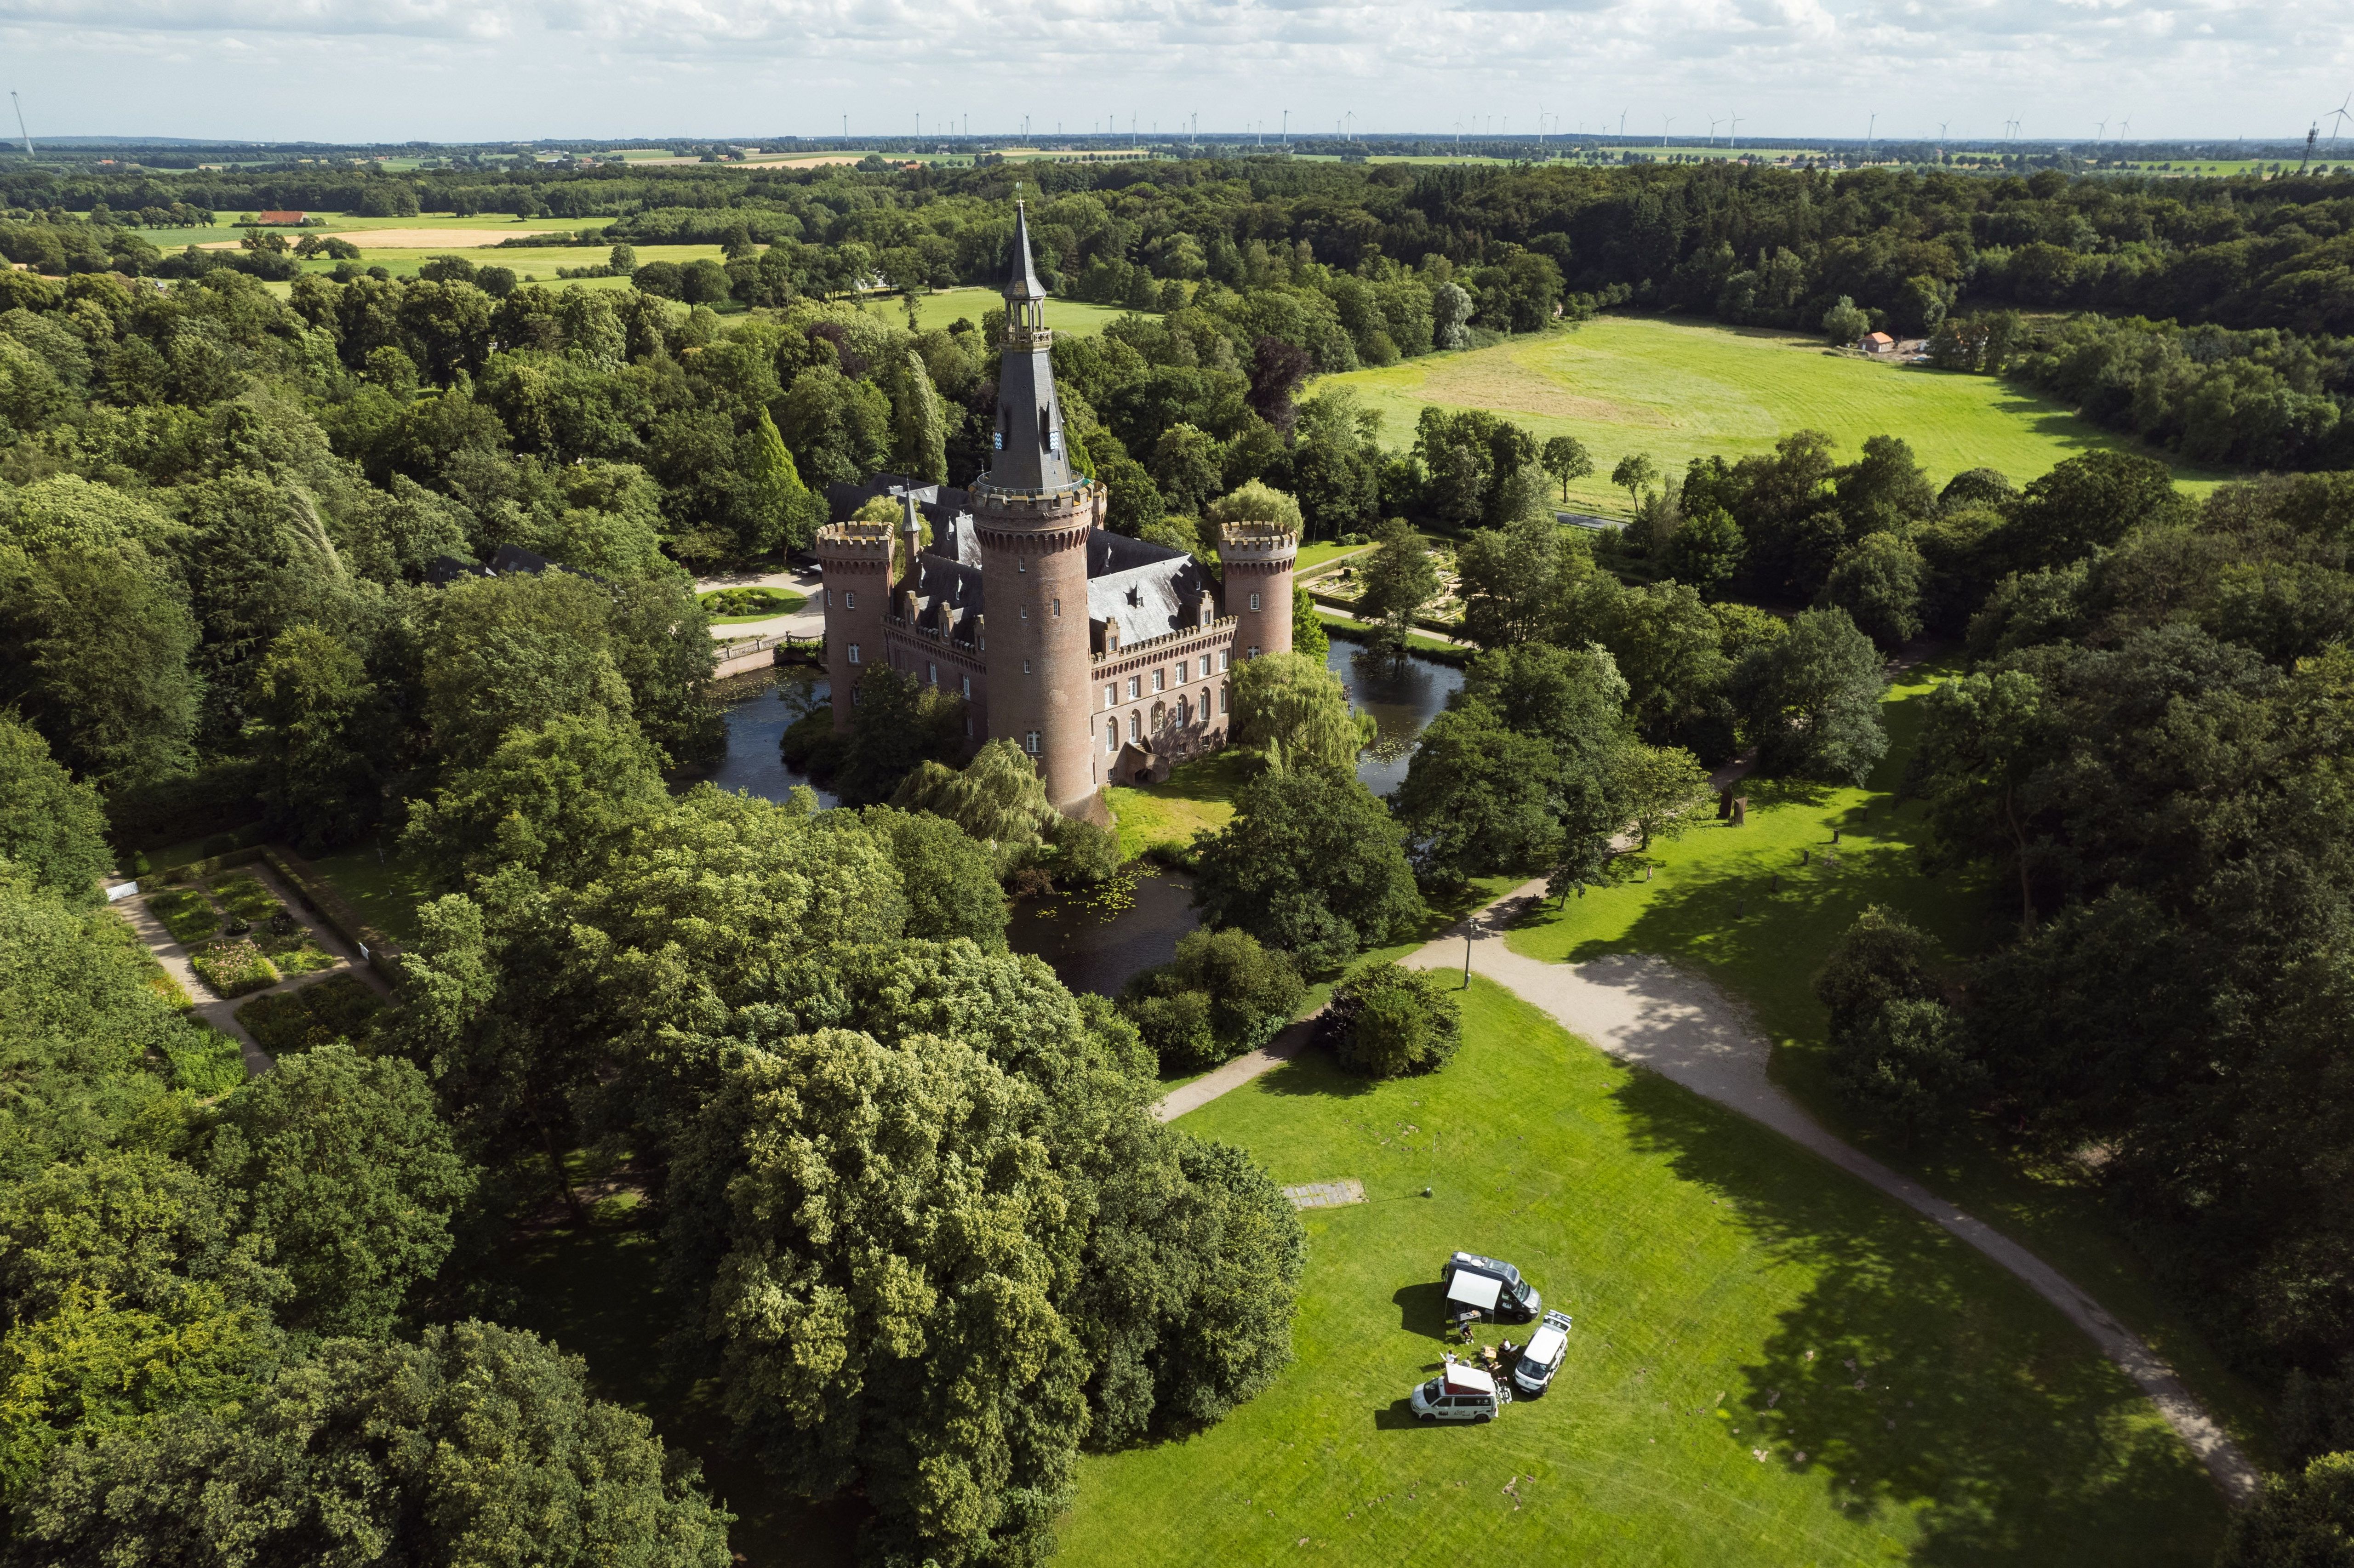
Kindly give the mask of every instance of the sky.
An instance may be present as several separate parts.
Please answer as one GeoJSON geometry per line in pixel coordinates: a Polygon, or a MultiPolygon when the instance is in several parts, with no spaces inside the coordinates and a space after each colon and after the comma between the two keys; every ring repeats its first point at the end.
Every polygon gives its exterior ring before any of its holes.
{"type": "Polygon", "coordinates": [[[1352,129],[1388,133],[1606,130],[1674,138],[1863,137],[1996,139],[2013,120],[2025,138],[2095,138],[2300,137],[2308,122],[2354,129],[2327,116],[2354,92],[2354,30],[2335,5],[2160,0],[0,0],[0,85],[20,92],[33,133],[354,141],[840,135],[963,130],[1007,136],[1027,113],[1036,133],[1178,126],[1195,114],[1204,132],[1352,129]]]}

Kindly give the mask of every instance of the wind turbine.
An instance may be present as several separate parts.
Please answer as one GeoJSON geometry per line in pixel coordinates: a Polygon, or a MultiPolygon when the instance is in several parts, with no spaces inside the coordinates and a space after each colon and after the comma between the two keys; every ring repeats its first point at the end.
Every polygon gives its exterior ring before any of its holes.
{"type": "Polygon", "coordinates": [[[1668,140],[1668,129],[1671,126],[1673,116],[1663,115],[1663,128],[1660,145],[1663,150],[1666,146],[1668,140]]]}
{"type": "Polygon", "coordinates": [[[1712,147],[1714,135],[1716,128],[1724,122],[1717,117],[1710,117],[1707,144],[1712,147]]]}
{"type": "Polygon", "coordinates": [[[2346,120],[2354,117],[2354,113],[2349,113],[2349,108],[2354,106],[2354,93],[2349,93],[2338,109],[2327,112],[2324,117],[2333,118],[2334,122],[2330,143],[2334,147],[2346,120]]]}
{"type": "Polygon", "coordinates": [[[1729,116],[1729,127],[1728,144],[1730,149],[1737,150],[1737,132],[1741,118],[1735,113],[1729,116]]]}
{"type": "Polygon", "coordinates": [[[20,101],[16,91],[12,90],[11,97],[20,126],[20,135],[23,141],[26,153],[28,156],[33,156],[35,153],[34,146],[26,129],[20,101]]]}
{"type": "Polygon", "coordinates": [[[1865,163],[1870,164],[1873,143],[1876,132],[1876,111],[1873,111],[1868,122],[1867,144],[1865,151],[1865,163]]]}
{"type": "Polygon", "coordinates": [[[1625,127],[1628,111],[1622,108],[1619,130],[1619,136],[1623,140],[1625,136],[1625,127]]]}

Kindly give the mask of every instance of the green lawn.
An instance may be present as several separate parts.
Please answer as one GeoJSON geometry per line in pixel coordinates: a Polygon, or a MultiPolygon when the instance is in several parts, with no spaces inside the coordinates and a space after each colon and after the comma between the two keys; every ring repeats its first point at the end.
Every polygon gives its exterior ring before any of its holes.
{"type": "Polygon", "coordinates": [[[1327,542],[1303,545],[1299,550],[1295,570],[1296,576],[1303,577],[1312,572],[1331,566],[1342,558],[1373,548],[1366,545],[1343,545],[1327,542]]]}
{"type": "Polygon", "coordinates": [[[1140,787],[1118,786],[1108,789],[1109,804],[1117,822],[1121,860],[1130,859],[1161,843],[1190,846],[1194,832],[1221,830],[1233,816],[1232,795],[1248,779],[1250,760],[1242,750],[1230,747],[1201,759],[1173,767],[1166,782],[1140,787]]]}
{"type": "MultiPolygon", "coordinates": [[[[980,327],[986,311],[1002,308],[1003,301],[995,289],[974,287],[931,291],[916,297],[919,329],[946,328],[961,316],[980,327]]],[[[1093,335],[1129,311],[1051,296],[1045,302],[1045,321],[1049,330],[1073,336],[1093,335]]],[[[894,295],[870,298],[861,302],[862,308],[903,327],[906,322],[905,299],[894,295]]]]}
{"type": "Polygon", "coordinates": [[[792,590],[770,587],[717,588],[697,596],[710,616],[711,625],[729,625],[770,620],[806,609],[808,597],[792,590]]]}
{"type": "MultiPolygon", "coordinates": [[[[1607,478],[1622,455],[1648,453],[1664,472],[1680,472],[1692,456],[1762,453],[1790,430],[1813,427],[1836,438],[1842,459],[1853,459],[1866,436],[1902,435],[1937,482],[1966,468],[1992,466],[2021,482],[2086,450],[2138,448],[2052,404],[1988,377],[1883,365],[1825,354],[1819,342],[1777,333],[1609,314],[1568,330],[1511,339],[1486,349],[1409,359],[1391,366],[1323,377],[1316,385],[1351,387],[1384,417],[1384,440],[1394,448],[1409,444],[1423,406],[1484,408],[1509,415],[1541,439],[1571,433],[1589,447],[1596,471],[1571,487],[1571,503],[1623,514],[1627,498],[1607,478]]],[[[2209,489],[2221,475],[2177,471],[2195,489],[2209,489]]]]}
{"type": "Polygon", "coordinates": [[[1272,1389],[1198,1437],[1086,1462],[1061,1541],[1067,1562],[1139,1565],[1293,1560],[1377,1564],[1500,1559],[1538,1563],[2204,1563],[2214,1551],[2224,1509],[2203,1472],[2133,1386],[2052,1308],[1945,1233],[1759,1128],[1580,1044],[1534,1010],[1482,980],[1467,995],[1465,1049],[1436,1077],[1368,1086],[1313,1054],[1185,1117],[1180,1126],[1246,1147],[1285,1183],[1352,1176],[1366,1184],[1367,1204],[1306,1213],[1311,1251],[1295,1335],[1299,1358],[1272,1389]],[[1403,1397],[1440,1359],[1438,1266],[1458,1246],[1511,1258],[1578,1325],[1554,1389],[1483,1427],[1422,1428],[1405,1414],[1403,1397]]]}
{"type": "Polygon", "coordinates": [[[315,858],[311,863],[368,923],[401,943],[414,941],[416,935],[415,908],[428,895],[422,870],[387,846],[380,859],[376,844],[366,843],[315,858]]]}
{"type": "Polygon", "coordinates": [[[1919,704],[1939,672],[1922,668],[1888,694],[1892,750],[1863,790],[1749,782],[1750,821],[1738,830],[1710,821],[1678,841],[1653,843],[1654,879],[1601,889],[1527,921],[1508,938],[1515,950],[1547,959],[1583,959],[1625,950],[1663,955],[1705,974],[1748,1005],[1775,1046],[1773,1075],[1830,1128],[2032,1249],[2166,1355],[2217,1417],[2262,1459],[2272,1448],[2265,1400],[2225,1367],[2177,1307],[2159,1294],[2147,1268],[2075,1166],[2031,1161],[1976,1133],[1910,1149],[1855,1120],[1828,1080],[1824,1013],[1810,983],[1832,945],[1869,903],[1896,908],[1957,958],[2000,941],[2017,915],[2007,890],[1983,876],[1924,876],[1914,853],[1923,806],[1893,800],[1917,729],[1919,704]],[[1823,860],[1834,828],[1841,835],[1835,869],[1823,860]]]}

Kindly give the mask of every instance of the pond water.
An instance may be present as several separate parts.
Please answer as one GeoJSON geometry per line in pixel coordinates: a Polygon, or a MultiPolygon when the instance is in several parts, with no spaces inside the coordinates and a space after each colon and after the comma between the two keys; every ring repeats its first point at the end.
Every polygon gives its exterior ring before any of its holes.
{"type": "Polygon", "coordinates": [[[838,798],[782,761],[779,749],[782,734],[800,715],[827,700],[828,683],[822,673],[788,666],[774,685],[724,710],[728,744],[726,757],[707,778],[723,789],[742,790],[763,799],[782,801],[794,786],[807,784],[817,790],[821,809],[839,805],[838,798]]]}
{"type": "Polygon", "coordinates": [[[1146,866],[1119,879],[1108,894],[1047,896],[1015,905],[1006,936],[1012,949],[1043,958],[1068,989],[1113,995],[1137,972],[1171,961],[1178,940],[1199,923],[1191,907],[1191,880],[1180,873],[1146,866]]]}
{"type": "Polygon", "coordinates": [[[1331,640],[1326,663],[1347,690],[1352,705],[1373,716],[1377,727],[1376,741],[1359,758],[1358,777],[1375,795],[1386,795],[1405,779],[1413,740],[1432,717],[1444,709],[1448,697],[1465,683],[1461,669],[1409,652],[1402,661],[1338,639],[1331,640]]]}

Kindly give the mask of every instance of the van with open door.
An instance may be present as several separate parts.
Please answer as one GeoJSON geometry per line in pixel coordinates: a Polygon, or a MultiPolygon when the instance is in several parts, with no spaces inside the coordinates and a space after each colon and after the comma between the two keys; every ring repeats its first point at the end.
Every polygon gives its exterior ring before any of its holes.
{"type": "Polygon", "coordinates": [[[1450,1318],[1476,1316],[1497,1321],[1529,1321],[1539,1318],[1543,1309],[1541,1294],[1522,1278],[1518,1269],[1509,1263],[1458,1250],[1442,1268],[1442,1281],[1446,1293],[1446,1311],[1450,1318]]]}
{"type": "Polygon", "coordinates": [[[1514,1385],[1531,1394],[1541,1393],[1548,1387],[1565,1358],[1567,1335],[1573,1324],[1569,1315],[1556,1310],[1545,1312],[1543,1322],[1518,1355],[1511,1375],[1514,1385]]]}

